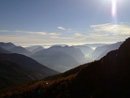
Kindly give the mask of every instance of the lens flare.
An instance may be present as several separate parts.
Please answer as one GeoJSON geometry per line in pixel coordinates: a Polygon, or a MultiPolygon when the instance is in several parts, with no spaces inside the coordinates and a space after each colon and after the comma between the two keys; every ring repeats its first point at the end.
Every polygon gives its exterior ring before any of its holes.
{"type": "MultiPolygon", "coordinates": [[[[112,9],[111,7],[112,11],[111,10],[112,14],[112,18],[113,28],[115,28],[113,34],[115,31],[118,35],[119,29],[117,25],[118,24],[117,19],[117,0],[112,0],[112,9]]],[[[117,37],[118,37],[118,36],[117,35],[117,37]]]]}
{"type": "Polygon", "coordinates": [[[112,0],[112,16],[115,17],[116,16],[117,6],[117,1],[116,0],[112,0]]]}
{"type": "Polygon", "coordinates": [[[112,9],[111,7],[112,11],[111,10],[112,13],[112,17],[114,25],[115,24],[117,24],[117,0],[112,0],[112,9]]]}

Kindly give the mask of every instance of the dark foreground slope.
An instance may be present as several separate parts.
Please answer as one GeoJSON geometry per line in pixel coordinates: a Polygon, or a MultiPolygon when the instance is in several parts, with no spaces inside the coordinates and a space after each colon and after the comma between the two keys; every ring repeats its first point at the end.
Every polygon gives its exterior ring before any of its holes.
{"type": "Polygon", "coordinates": [[[5,93],[5,91],[2,91],[1,94],[2,97],[10,97],[17,98],[17,97],[21,98],[25,97],[34,98],[80,98],[129,98],[130,96],[129,91],[130,93],[130,38],[129,38],[121,45],[119,49],[108,53],[107,55],[100,60],[87,64],[83,65],[59,75],[49,77],[41,81],[38,81],[34,83],[30,84],[26,84],[23,86],[17,87],[13,89],[15,91],[12,91],[12,88],[5,93]]]}
{"type": "Polygon", "coordinates": [[[0,54],[0,89],[8,87],[14,85],[24,82],[35,80],[37,80],[41,79],[50,75],[56,74],[59,73],[55,71],[44,66],[32,59],[23,55],[17,54],[0,54]]]}

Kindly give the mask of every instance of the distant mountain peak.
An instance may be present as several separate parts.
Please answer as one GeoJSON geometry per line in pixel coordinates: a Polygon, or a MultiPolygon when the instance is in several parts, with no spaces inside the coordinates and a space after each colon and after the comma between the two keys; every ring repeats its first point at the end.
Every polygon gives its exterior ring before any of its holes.
{"type": "Polygon", "coordinates": [[[4,49],[8,50],[14,47],[16,46],[12,43],[10,42],[4,43],[6,42],[0,42],[0,47],[4,48],[4,49]]]}

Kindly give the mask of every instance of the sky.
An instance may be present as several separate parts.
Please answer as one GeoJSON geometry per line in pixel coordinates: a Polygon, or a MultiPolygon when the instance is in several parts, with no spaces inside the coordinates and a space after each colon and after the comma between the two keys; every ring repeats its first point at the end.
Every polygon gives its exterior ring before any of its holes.
{"type": "Polygon", "coordinates": [[[77,45],[91,43],[114,43],[119,41],[123,41],[130,36],[130,14],[129,10],[130,8],[129,3],[130,5],[130,0],[0,0],[0,42],[12,42],[17,45],[27,46],[36,45],[47,45],[60,44],[77,45]]]}

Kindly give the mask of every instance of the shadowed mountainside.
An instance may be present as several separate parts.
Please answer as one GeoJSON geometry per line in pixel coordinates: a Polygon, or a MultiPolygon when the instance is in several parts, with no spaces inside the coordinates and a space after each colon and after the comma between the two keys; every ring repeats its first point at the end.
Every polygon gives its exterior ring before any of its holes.
{"type": "Polygon", "coordinates": [[[11,53],[5,49],[1,47],[0,48],[0,53],[11,53]]]}
{"type": "Polygon", "coordinates": [[[129,92],[130,92],[130,44],[130,38],[128,38],[120,47],[118,50],[116,50],[109,52],[106,56],[99,60],[94,62],[83,65],[68,71],[62,74],[57,75],[49,77],[40,81],[38,81],[29,85],[30,84],[27,84],[18,88],[15,88],[14,91],[9,90],[10,94],[7,95],[7,92],[1,96],[5,96],[17,98],[18,96],[21,97],[27,97],[36,98],[34,97],[41,98],[89,98],[129,98],[130,96],[129,92]],[[21,88],[27,90],[23,91],[22,92],[21,88]],[[15,92],[16,90],[20,90],[20,92],[15,92]],[[45,80],[47,82],[44,84],[45,80]],[[27,88],[30,87],[30,89],[27,88]]]}
{"type": "Polygon", "coordinates": [[[16,46],[14,44],[10,42],[8,43],[0,42],[0,47],[5,48],[3,49],[9,50],[14,47],[16,46]]]}
{"type": "Polygon", "coordinates": [[[32,53],[24,48],[20,46],[17,46],[10,42],[8,43],[0,42],[0,47],[10,52],[11,53],[15,53],[22,54],[28,56],[32,55],[32,53]]]}
{"type": "Polygon", "coordinates": [[[13,53],[23,54],[24,55],[28,56],[32,54],[32,53],[27,50],[24,48],[20,46],[16,46],[12,48],[9,50],[9,51],[13,53]]]}
{"type": "Polygon", "coordinates": [[[0,54],[0,89],[3,88],[4,88],[14,85],[24,82],[27,82],[33,80],[37,80],[41,79],[50,75],[56,74],[59,73],[55,71],[44,66],[32,59],[23,55],[17,54],[0,54]]]}

